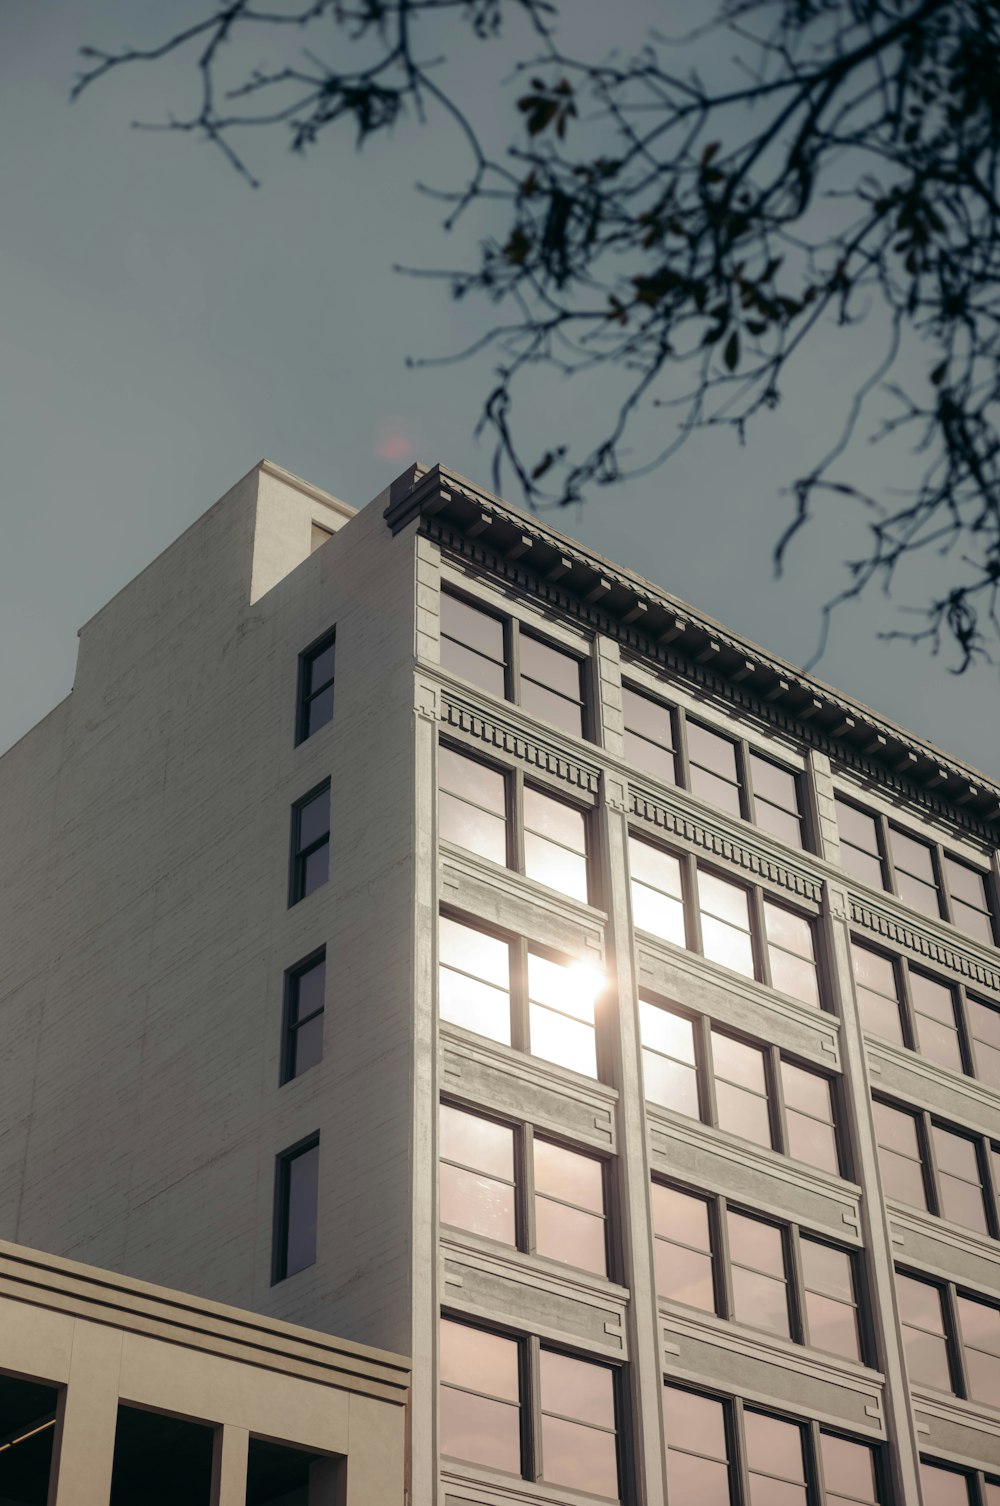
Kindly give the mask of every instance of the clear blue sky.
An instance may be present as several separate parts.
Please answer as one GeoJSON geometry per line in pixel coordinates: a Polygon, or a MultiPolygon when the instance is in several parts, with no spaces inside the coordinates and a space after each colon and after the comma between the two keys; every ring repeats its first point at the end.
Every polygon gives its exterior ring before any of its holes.
{"type": "MultiPolygon", "coordinates": [[[[263,455],[359,506],[413,459],[438,461],[489,485],[489,449],[472,435],[490,364],[407,371],[405,356],[448,353],[481,328],[476,310],[452,304],[444,285],[396,275],[393,264],[448,265],[462,260],[460,241],[442,239],[437,208],[412,190],[415,179],[446,181],[463,159],[440,120],[357,155],[346,127],[303,162],[261,138],[248,144],[265,185],[252,192],[206,146],[128,129],[133,116],[160,116],[188,76],[134,71],[68,106],[79,44],[148,39],[201,8],[194,0],[10,0],[0,8],[0,425],[4,548],[0,552],[0,749],[17,739],[71,688],[78,627],[263,455]]],[[[796,545],[785,580],[773,580],[769,553],[791,505],[780,487],[826,445],[830,409],[856,378],[861,351],[830,334],[789,397],[743,450],[725,436],[700,437],[655,475],[598,496],[557,525],[795,663],[809,658],[817,638],[819,605],[839,584],[840,561],[863,548],[855,520],[836,507],[796,545]]],[[[875,638],[895,620],[886,604],[875,598],[841,617],[817,674],[995,776],[1000,776],[1000,688],[995,667],[956,678],[921,650],[875,638]]],[[[537,392],[529,435],[539,447],[595,422],[600,394],[548,385],[537,392]]],[[[573,35],[598,48],[670,6],[576,0],[573,35]]],[[[495,79],[505,59],[466,43],[457,56],[461,89],[505,119],[495,79]]],[[[857,453],[869,484],[892,486],[905,458],[867,447],[857,453]]]]}

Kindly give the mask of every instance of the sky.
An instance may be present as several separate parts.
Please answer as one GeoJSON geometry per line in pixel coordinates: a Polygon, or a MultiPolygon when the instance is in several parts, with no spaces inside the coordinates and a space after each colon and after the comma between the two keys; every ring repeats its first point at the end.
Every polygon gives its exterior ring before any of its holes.
{"type": "MultiPolygon", "coordinates": [[[[490,445],[473,437],[480,405],[491,381],[491,359],[413,369],[406,358],[448,355],[482,332],[485,312],[453,301],[444,282],[400,275],[395,266],[451,267],[467,259],[479,225],[445,235],[439,205],[413,188],[416,181],[451,182],[465,163],[453,132],[437,117],[356,153],[347,125],[301,160],[279,138],[248,137],[245,145],[263,186],[253,191],[210,148],[177,136],[130,130],[133,118],[161,119],[191,85],[190,68],[123,73],[69,105],[80,45],[151,41],[208,4],[203,0],[7,0],[0,8],[0,504],[4,544],[0,552],[0,750],[12,744],[71,689],[79,627],[263,456],[360,507],[414,460],[441,463],[489,487],[490,445]]],[[[695,437],[662,469],[547,520],[796,665],[808,661],[818,641],[820,604],[843,584],[842,562],[864,548],[858,517],[837,501],[795,543],[783,578],[774,578],[770,554],[792,507],[782,487],[829,445],[830,415],[854,388],[866,341],[825,332],[786,400],[743,445],[717,433],[695,437]]],[[[957,676],[922,648],[877,637],[901,622],[892,605],[875,595],[839,615],[816,675],[995,777],[1000,777],[1000,683],[995,665],[957,676]]],[[[537,386],[524,434],[536,450],[600,422],[601,390],[549,383],[537,386]]],[[[502,129],[512,86],[503,49],[464,41],[453,55],[452,81],[468,103],[502,129]]],[[[575,0],[572,40],[596,53],[672,13],[668,0],[630,0],[625,7],[575,0]]],[[[906,455],[881,447],[856,451],[868,487],[890,489],[906,468],[906,455]]],[[[918,599],[932,559],[911,577],[899,600],[918,599]]],[[[640,437],[650,442],[669,430],[662,412],[648,418],[640,437]]]]}

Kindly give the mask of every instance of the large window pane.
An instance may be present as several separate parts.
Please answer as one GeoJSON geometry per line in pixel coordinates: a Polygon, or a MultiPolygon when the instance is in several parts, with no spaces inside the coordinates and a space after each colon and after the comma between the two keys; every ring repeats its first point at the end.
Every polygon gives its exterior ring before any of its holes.
{"type": "Polygon", "coordinates": [[[880,1165],[886,1195],[913,1206],[926,1209],[928,1205],[916,1122],[912,1116],[883,1103],[874,1102],[873,1110],[880,1165]]]}
{"type": "Polygon", "coordinates": [[[693,793],[735,816],[742,815],[736,748],[731,741],[688,719],[687,728],[690,786],[693,793]]]}
{"type": "Polygon", "coordinates": [[[639,1008],[645,1095],[650,1101],[695,1118],[699,1117],[699,1097],[692,1022],[641,998],[639,1008]]]}
{"type": "Polygon", "coordinates": [[[577,1359],[543,1348],[540,1355],[540,1397],[542,1421],[542,1476],[546,1481],[618,1500],[619,1481],[613,1371],[609,1367],[577,1359]]]}
{"type": "Polygon", "coordinates": [[[530,952],[528,959],[530,1053],[592,1077],[597,1077],[595,1015],[595,980],[589,969],[581,965],[564,965],[530,952]]]}
{"type": "Polygon", "coordinates": [[[897,892],[904,901],[927,914],[938,918],[941,912],[931,849],[925,844],[913,839],[894,828],[890,828],[890,842],[895,870],[897,892]]]}
{"type": "Polygon", "coordinates": [[[947,855],[943,859],[947,885],[950,892],[953,921],[956,926],[989,945],[994,944],[994,935],[987,896],[985,875],[947,855]]]}
{"type": "Polygon", "coordinates": [[[595,1158],[578,1153],[536,1136],[534,1142],[535,1212],[536,1249],[538,1253],[607,1276],[604,1196],[604,1177],[602,1163],[595,1158]]]}
{"type": "Polygon", "coordinates": [[[781,1064],[782,1087],[785,1106],[785,1123],[788,1155],[839,1176],[840,1166],[834,1116],[831,1082],[820,1075],[783,1060],[781,1064]]]}
{"type": "Polygon", "coordinates": [[[800,1242],[806,1316],[810,1343],[814,1347],[832,1352],[853,1360],[861,1361],[861,1354],[852,1258],[848,1252],[836,1249],[822,1242],[803,1236],[800,1242]]]}
{"type": "Polygon", "coordinates": [[[852,958],[859,1012],[863,1029],[900,1045],[904,1044],[902,1025],[899,986],[895,968],[889,959],[852,941],[852,958]]]}
{"type": "Polygon", "coordinates": [[[440,604],[441,616],[440,654],[442,666],[453,673],[478,685],[489,693],[501,698],[506,695],[504,633],[503,623],[486,612],[472,606],[447,592],[442,592],[440,604]]]}
{"type": "Polygon", "coordinates": [[[823,1431],[820,1438],[820,1448],[826,1493],[825,1498],[826,1506],[846,1506],[850,1503],[859,1503],[863,1506],[877,1506],[879,1498],[873,1450],[867,1446],[823,1431]]]}
{"type": "Polygon", "coordinates": [[[580,662],[573,656],[522,632],[520,636],[520,704],[530,713],[544,718],[574,736],[583,737],[583,715],[580,662]]]}
{"type": "Polygon", "coordinates": [[[442,838],[503,866],[508,862],[505,793],[506,788],[504,775],[447,747],[439,747],[439,833],[442,838]]]}
{"type": "Polygon", "coordinates": [[[518,1342],[443,1318],[440,1327],[440,1445],[444,1454],[518,1474],[521,1468],[518,1342]]]}
{"type": "Polygon", "coordinates": [[[524,823],[525,870],[527,876],[583,902],[588,903],[586,823],[582,812],[529,786],[525,786],[523,799],[524,823]]]}
{"type": "MultiPolygon", "coordinates": [[[[953,1470],[946,1469],[921,1461],[920,1466],[920,1477],[921,1493],[924,1506],[969,1506],[972,1500],[969,1483],[966,1476],[953,1470]]],[[[986,1505],[990,1506],[989,1496],[986,1505]]]]}
{"type": "Polygon", "coordinates": [[[911,1384],[922,1385],[949,1392],[953,1391],[941,1290],[931,1283],[920,1281],[897,1272],[896,1285],[907,1370],[911,1384]]]}
{"type": "Polygon", "coordinates": [[[650,773],[667,783],[677,783],[672,714],[668,707],[624,685],[622,691],[623,700],[625,755],[627,760],[639,769],[650,773]]]}
{"type": "Polygon", "coordinates": [[[790,1330],[784,1244],[781,1229],[729,1210],[727,1216],[734,1309],[734,1317],[739,1321],[788,1337],[790,1330]]]}
{"type": "Polygon", "coordinates": [[[629,836],[629,853],[633,920],[636,927],[680,946],[686,945],[681,865],[675,856],[635,837],[629,836]]]}
{"type": "Polygon", "coordinates": [[[773,1145],[763,1051],[713,1030],[711,1039],[718,1121],[720,1128],[768,1147],[773,1145]]]}
{"type": "Polygon", "coordinates": [[[651,1191],[657,1293],[662,1297],[708,1311],[715,1311],[712,1241],[708,1203],[703,1198],[654,1182],[651,1191]]]}
{"type": "Polygon", "coordinates": [[[754,977],[754,961],[749,918],[749,898],[746,890],[715,875],[699,869],[698,882],[703,949],[705,957],[746,976],[754,977]]]}
{"type": "Polygon", "coordinates": [[[802,1434],[799,1425],[749,1410],[744,1415],[750,1501],[750,1506],[801,1506],[807,1501],[807,1492],[802,1434]]]}
{"type": "Polygon", "coordinates": [[[812,926],[809,921],[770,901],[764,900],[764,913],[771,983],[774,988],[813,1007],[819,1007],[820,1003],[812,926]]]}
{"type": "Polygon", "coordinates": [[[884,888],[884,881],[878,835],[878,826],[874,818],[837,797],[836,805],[843,867],[851,874],[873,887],[884,888]]]}
{"type": "Polygon", "coordinates": [[[957,1021],[954,995],[950,987],[923,974],[910,970],[910,987],[913,1004],[918,1049],[923,1056],[958,1073],[964,1070],[957,1021]]]}
{"type": "Polygon", "coordinates": [[[993,1407],[1000,1406],[1000,1309],[984,1302],[980,1302],[960,1295],[957,1299],[958,1312],[970,1394],[972,1398],[993,1407]]]}
{"type": "Polygon", "coordinates": [[[976,1076],[991,1087],[1000,1089],[1000,1009],[968,997],[967,1008],[974,1053],[976,1076]]]}
{"type": "Polygon", "coordinates": [[[509,1127],[442,1103],[440,1110],[440,1217],[442,1222],[512,1245],[516,1242],[514,1149],[514,1131],[509,1127]]]}
{"type": "Polygon", "coordinates": [[[937,1165],[939,1195],[942,1216],[966,1227],[982,1233],[989,1233],[976,1145],[973,1141],[944,1129],[937,1125],[932,1125],[932,1134],[937,1165]]]}
{"type": "Polygon", "coordinates": [[[439,924],[439,1010],[441,1018],[508,1045],[511,1041],[511,1023],[508,943],[443,915],[439,924]]]}
{"type": "Polygon", "coordinates": [[[750,774],[753,785],[755,822],[763,829],[790,845],[801,847],[803,843],[797,780],[793,774],[752,751],[749,755],[750,774]]]}
{"type": "Polygon", "coordinates": [[[713,1398],[699,1396],[675,1387],[664,1386],[663,1404],[667,1449],[667,1471],[670,1500],[689,1506],[732,1506],[731,1481],[727,1432],[723,1404],[713,1398]]]}

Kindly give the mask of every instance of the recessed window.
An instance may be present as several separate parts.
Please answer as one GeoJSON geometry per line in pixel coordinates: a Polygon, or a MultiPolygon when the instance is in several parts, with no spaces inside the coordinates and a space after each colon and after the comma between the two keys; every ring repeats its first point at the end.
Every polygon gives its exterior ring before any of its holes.
{"type": "Polygon", "coordinates": [[[606,980],[587,963],[551,957],[528,946],[524,938],[502,938],[447,915],[441,915],[439,933],[439,1011],[441,1019],[589,1077],[598,1077],[597,1030],[597,1002],[606,980]]]}
{"type": "Polygon", "coordinates": [[[995,1407],[1000,1405],[1000,1308],[996,1303],[956,1288],[954,1283],[927,1280],[896,1270],[896,1287],[907,1372],[911,1386],[947,1392],[995,1407]]]}
{"type": "Polygon", "coordinates": [[[525,629],[516,619],[495,613],[443,589],[440,597],[441,625],[440,651],[442,667],[494,695],[518,703],[529,715],[540,718],[579,739],[588,735],[585,723],[584,664],[580,657],[525,629]]]}
{"type": "Polygon", "coordinates": [[[648,998],[639,997],[639,1015],[645,1098],[652,1103],[710,1124],[765,1147],[776,1150],[838,1176],[840,1167],[830,1079],[787,1059],[775,1047],[747,1042],[712,1025],[702,1017],[686,1017],[648,998]]]}
{"type": "Polygon", "coordinates": [[[510,1125],[444,1102],[440,1109],[440,1220],[445,1224],[600,1275],[608,1275],[604,1166],[600,1159],[537,1134],[529,1124],[510,1125]],[[524,1196],[522,1218],[518,1217],[519,1189],[532,1188],[531,1197],[524,1196]]]}
{"type": "Polygon", "coordinates": [[[847,872],[870,886],[892,892],[909,905],[927,915],[943,919],[990,946],[996,945],[990,898],[990,881],[986,872],[951,855],[937,843],[922,840],[898,828],[879,813],[864,810],[838,795],[836,800],[842,863],[847,872]]]}
{"type": "Polygon", "coordinates": [[[445,1455],[571,1490],[582,1490],[605,1499],[620,1500],[617,1376],[613,1367],[553,1349],[533,1336],[516,1338],[442,1316],[440,1327],[440,1387],[441,1451],[445,1455]],[[522,1417],[537,1406],[538,1429],[524,1427],[522,1417]]]}
{"type": "Polygon", "coordinates": [[[273,1283],[291,1276],[315,1263],[317,1252],[317,1233],[319,1138],[317,1134],[278,1156],[276,1172],[276,1208],[273,1269],[273,1283]]]}
{"type": "Polygon", "coordinates": [[[988,1179],[984,1174],[984,1162],[999,1152],[986,1138],[970,1135],[935,1120],[925,1111],[903,1109],[876,1099],[872,1106],[883,1186],[886,1196],[933,1214],[981,1234],[996,1236],[999,1221],[988,1179]]]}
{"type": "Polygon", "coordinates": [[[303,899],[327,882],[329,875],[330,813],[330,786],[328,782],[292,806],[291,870],[289,903],[294,904],[303,899]]]}
{"type": "Polygon", "coordinates": [[[1000,1506],[1000,1480],[975,1470],[963,1470],[958,1467],[935,1463],[922,1459],[920,1463],[920,1476],[921,1494],[924,1506],[1000,1506]]]}
{"type": "Polygon", "coordinates": [[[878,1452],[869,1445],[836,1433],[764,1412],[737,1399],[726,1401],[668,1384],[664,1386],[663,1409],[667,1448],[667,1475],[670,1500],[708,1506],[734,1506],[747,1500],[754,1506],[815,1506],[877,1506],[882,1500],[878,1452]],[[749,1494],[745,1496],[739,1480],[746,1478],[749,1494]]]}
{"type": "Polygon", "coordinates": [[[628,762],[665,783],[684,786],[700,798],[735,817],[748,820],[789,846],[805,847],[801,776],[753,747],[743,739],[726,736],[627,681],[622,688],[625,752],[628,762]]]}
{"type": "Polygon", "coordinates": [[[821,1006],[814,930],[811,919],[765,896],[761,890],[741,884],[630,833],[629,852],[633,922],[635,927],[676,945],[699,950],[708,960],[746,977],[753,978],[815,1009],[821,1006]],[[686,905],[687,894],[696,896],[696,904],[686,905]]]}
{"type": "Polygon", "coordinates": [[[335,658],[335,632],[330,632],[299,656],[299,693],[296,740],[300,743],[333,719],[334,701],[335,658]]]}
{"type": "Polygon", "coordinates": [[[589,902],[587,815],[574,805],[524,780],[519,770],[501,771],[446,745],[440,745],[438,759],[438,820],[440,837],[494,863],[519,870],[528,877],[585,904],[589,902]]]}
{"type": "Polygon", "coordinates": [[[302,1074],[322,1059],[326,972],[325,947],[285,973],[284,1033],[281,1082],[286,1082],[302,1074]]]}

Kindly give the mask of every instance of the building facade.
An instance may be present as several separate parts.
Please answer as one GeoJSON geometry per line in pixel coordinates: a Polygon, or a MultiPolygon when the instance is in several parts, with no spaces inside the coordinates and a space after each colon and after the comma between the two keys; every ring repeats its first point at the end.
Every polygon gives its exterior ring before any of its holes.
{"type": "Polygon", "coordinates": [[[0,1138],[0,1236],[413,1357],[407,1496],[412,1506],[793,1506],[996,1506],[1000,1499],[1000,983],[996,786],[954,760],[445,469],[413,467],[358,513],[264,461],[83,629],[74,692],[0,761],[3,1056],[0,1138]]]}

